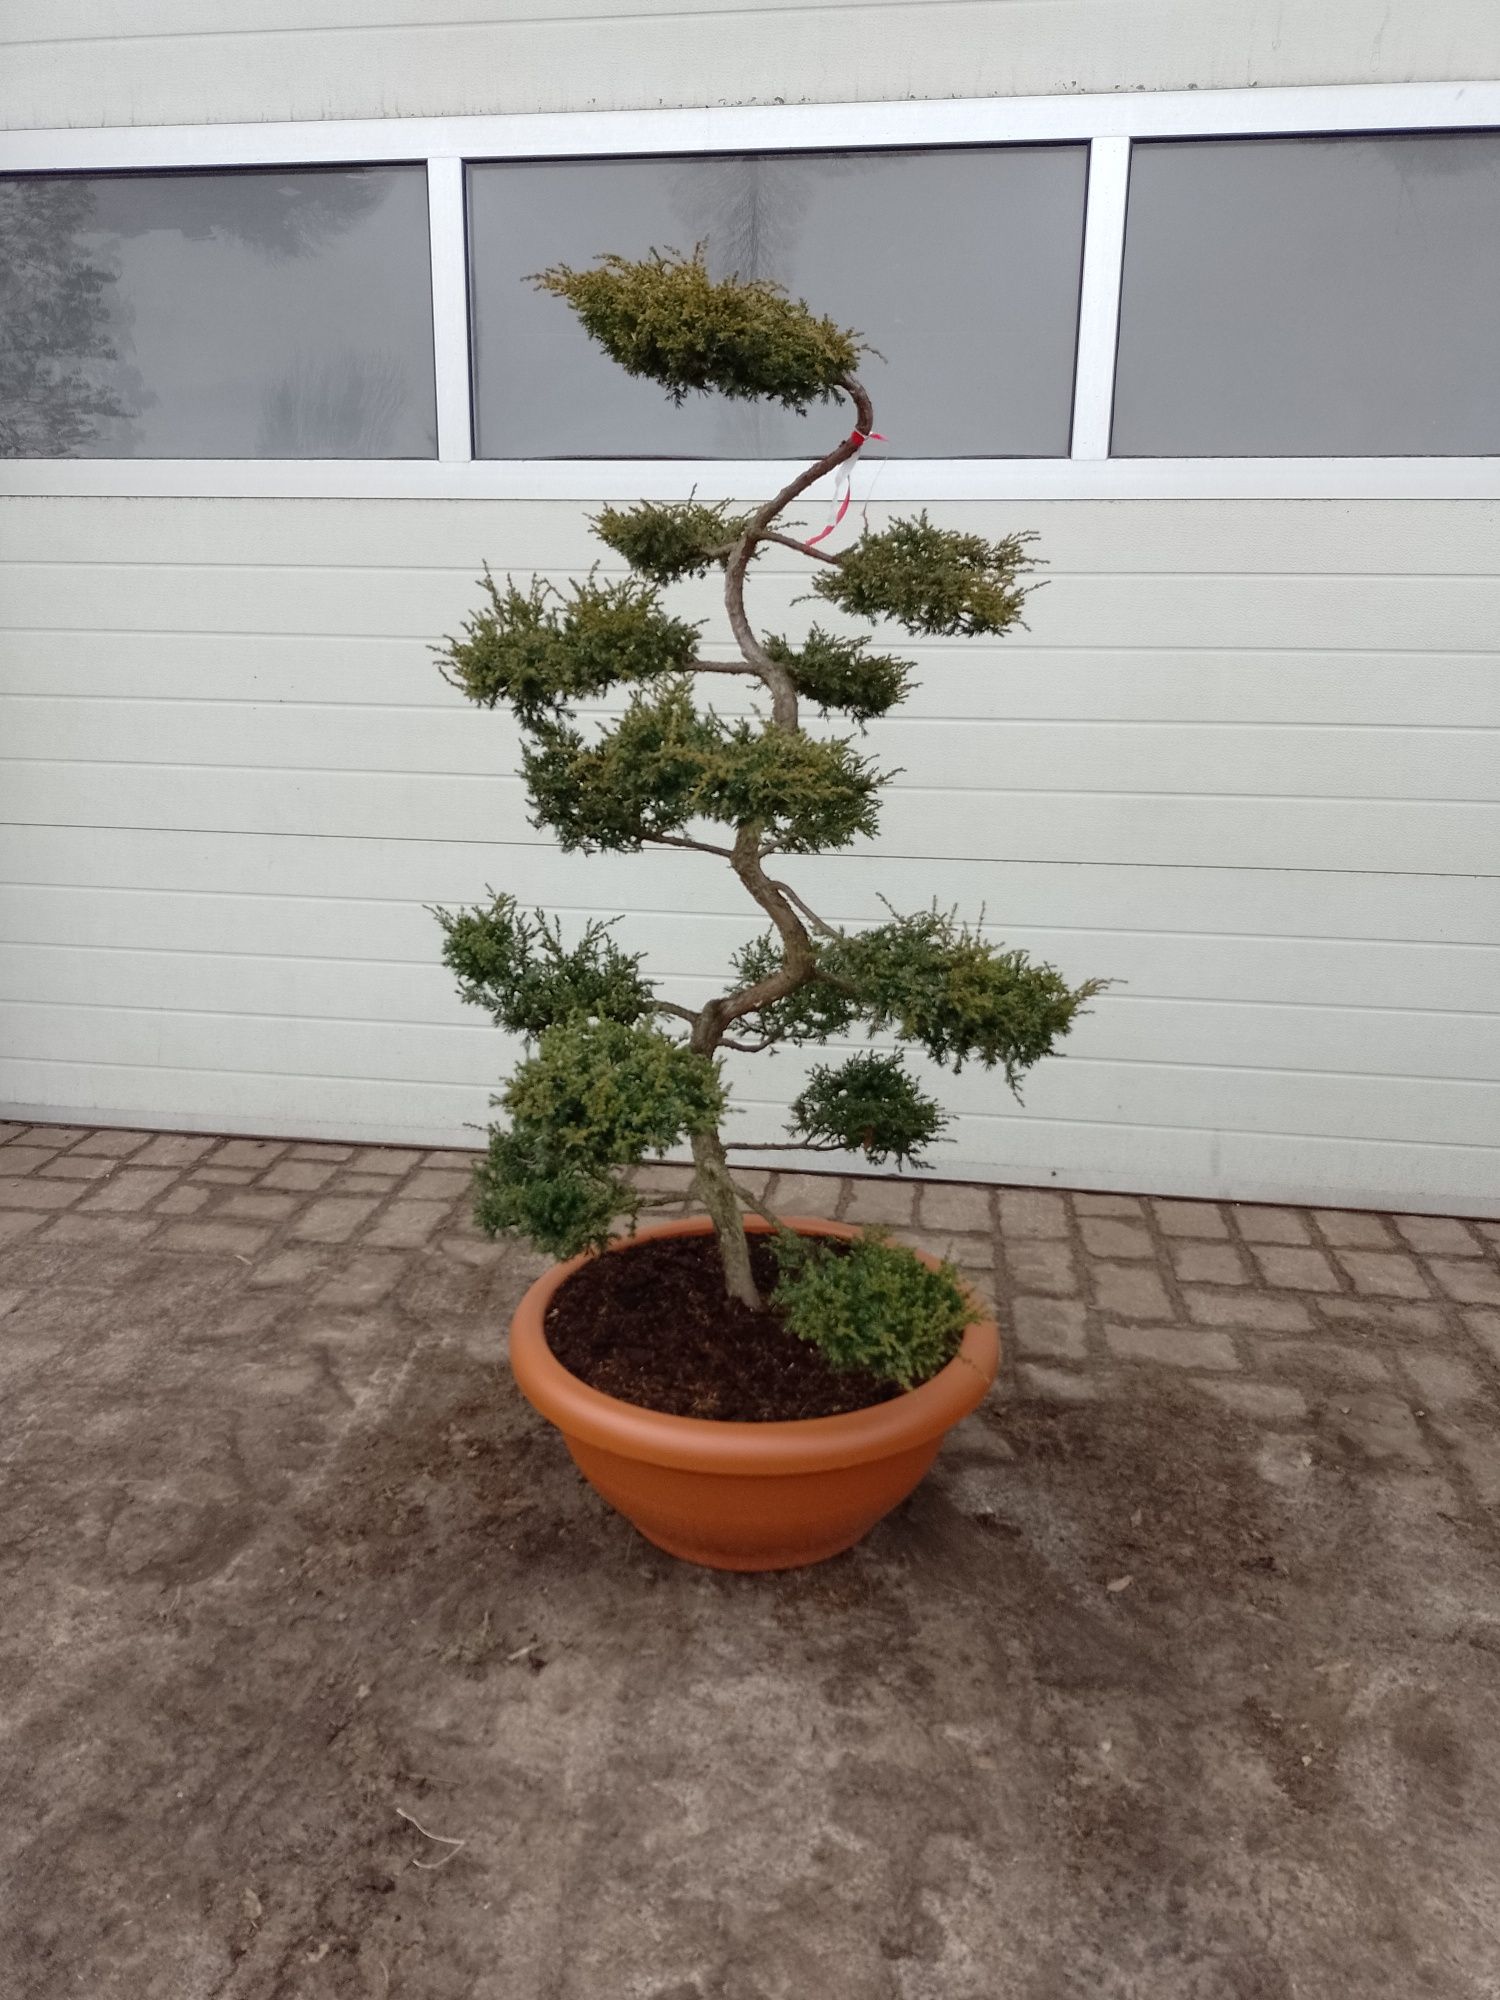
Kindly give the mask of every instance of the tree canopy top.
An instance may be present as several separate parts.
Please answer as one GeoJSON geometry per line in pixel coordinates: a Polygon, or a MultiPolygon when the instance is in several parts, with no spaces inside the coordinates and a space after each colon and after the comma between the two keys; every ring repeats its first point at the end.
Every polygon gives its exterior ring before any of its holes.
{"type": "Polygon", "coordinates": [[[656,250],[640,261],[609,254],[584,271],[560,264],[535,276],[536,286],[567,301],[590,336],[628,373],[658,381],[678,404],[691,392],[718,393],[732,399],[769,399],[801,412],[815,401],[828,400],[855,371],[865,347],[859,336],[790,296],[771,279],[711,278],[700,245],[690,257],[656,250]]]}
{"type": "MultiPolygon", "coordinates": [[[[874,835],[885,770],[844,737],[805,729],[799,702],[866,726],[906,697],[914,665],[846,631],[812,624],[799,637],[757,632],[744,603],[751,565],[772,546],[810,561],[814,597],[844,615],[939,639],[1003,634],[1019,623],[1034,562],[1025,533],[994,540],[918,517],[869,528],[842,551],[777,526],[800,495],[853,459],[873,432],[872,400],[855,375],[865,343],[768,279],[711,278],[702,249],[549,268],[531,282],[569,305],[590,337],[628,373],[655,381],[678,404],[691,392],[773,401],[794,410],[843,397],[857,423],[760,506],[679,498],[603,508],[591,526],[631,574],[594,571],[567,584],[484,577],[485,601],[438,653],[447,679],[480,707],[509,706],[523,732],[521,767],[533,826],[550,830],[565,850],[629,853],[651,844],[726,860],[770,926],[735,955],[731,987],[694,1005],[666,997],[598,920],[570,944],[555,920],[521,911],[512,895],[443,916],[446,957],[468,999],[529,1045],[499,1100],[509,1122],[492,1127],[477,1212],[486,1230],[516,1229],[559,1256],[606,1244],[618,1222],[648,1204],[630,1169],[685,1143],[720,1246],[728,1295],[752,1309],[762,1304],[740,1210],[764,1199],[733,1179],[721,1128],[727,1111],[723,1056],[848,1038],[857,1028],[918,1048],[933,1066],[1000,1068],[1011,1087],[1062,1039],[1101,981],[1076,984],[936,907],[851,931],[827,922],[764,865],[773,856],[832,852],[874,835]],[[717,657],[721,640],[666,609],[665,591],[718,570],[736,658],[717,657]],[[734,676],[770,697],[769,710],[722,714],[694,699],[698,676],[734,676]]],[[[972,1307],[951,1272],[933,1273],[895,1245],[866,1240],[832,1259],[806,1247],[764,1208],[777,1234],[777,1308],[839,1366],[868,1366],[902,1386],[923,1379],[953,1351],[972,1307]]],[[[812,1068],[791,1107],[789,1147],[917,1166],[948,1120],[897,1049],[867,1049],[812,1068]]]]}

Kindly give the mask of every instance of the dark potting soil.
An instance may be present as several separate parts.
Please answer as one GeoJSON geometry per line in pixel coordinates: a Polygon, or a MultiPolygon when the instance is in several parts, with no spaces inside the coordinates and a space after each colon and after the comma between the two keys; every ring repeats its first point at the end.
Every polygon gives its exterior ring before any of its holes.
{"type": "MultiPolygon", "coordinates": [[[[567,1370],[602,1393],[664,1413],[725,1421],[784,1421],[847,1413],[894,1399],[902,1390],[865,1372],[836,1372],[771,1309],[754,1311],[727,1297],[716,1240],[690,1237],[659,1240],[595,1258],[556,1293],[546,1317],[546,1337],[554,1356],[567,1370]]],[[[766,1297],[777,1283],[778,1267],[767,1243],[751,1242],[752,1266],[758,1287],[766,1297]]]]}

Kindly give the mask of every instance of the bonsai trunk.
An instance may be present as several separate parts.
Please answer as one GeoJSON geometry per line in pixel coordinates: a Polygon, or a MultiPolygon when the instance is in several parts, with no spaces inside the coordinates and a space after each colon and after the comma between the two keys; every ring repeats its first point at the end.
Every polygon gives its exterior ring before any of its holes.
{"type": "Polygon", "coordinates": [[[725,1149],[716,1132],[693,1134],[691,1145],[696,1168],[695,1188],[712,1222],[722,1258],[727,1292],[732,1298],[756,1311],[763,1304],[752,1274],[748,1241],[740,1208],[730,1180],[725,1149]]]}

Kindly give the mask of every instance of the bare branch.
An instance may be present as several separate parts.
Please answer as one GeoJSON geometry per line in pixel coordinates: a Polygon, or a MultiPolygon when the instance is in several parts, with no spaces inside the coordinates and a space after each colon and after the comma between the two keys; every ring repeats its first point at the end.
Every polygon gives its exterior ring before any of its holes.
{"type": "Polygon", "coordinates": [[[813,928],[823,935],[834,939],[842,934],[815,913],[801,896],[785,883],[778,880],[772,882],[772,887],[779,891],[812,924],[813,928]]]}
{"type": "Polygon", "coordinates": [[[735,857],[734,849],[681,837],[647,833],[640,836],[643,842],[708,854],[733,861],[735,857]]]}
{"type": "Polygon", "coordinates": [[[769,1037],[753,1042],[738,1040],[726,1036],[721,1038],[718,1046],[737,1052],[755,1054],[777,1045],[777,1038],[769,1037]]]}
{"type": "MultiPolygon", "coordinates": [[[[769,916],[780,938],[782,965],[734,993],[706,1002],[692,1031],[691,1046],[700,1053],[712,1054],[735,1023],[789,996],[820,975],[813,943],[803,918],[824,935],[837,935],[795,892],[767,875],[762,864],[771,847],[765,843],[765,824],[745,821],[737,827],[734,847],[727,855],[746,890],[769,916]]],[[[855,405],[856,427],[829,452],[806,468],[751,516],[725,565],[725,603],[731,629],[745,661],[772,693],[771,728],[795,732],[799,726],[797,690],[787,667],[770,656],[749,624],[744,602],[746,571],[761,538],[787,539],[770,525],[800,493],[856,455],[873,429],[873,406],[863,386],[851,375],[837,386],[855,405]]],[[[726,850],[676,837],[649,835],[660,843],[724,855],[726,850]]],[[[745,1052],[760,1052],[751,1042],[745,1052]]]]}
{"type": "Polygon", "coordinates": [[[702,661],[695,661],[690,664],[688,672],[729,675],[761,679],[756,668],[748,663],[725,663],[702,661]]]}
{"type": "Polygon", "coordinates": [[[832,450],[803,470],[750,518],[725,568],[725,606],[732,632],[744,658],[756,670],[772,694],[772,724],[788,731],[798,728],[797,692],[787,669],[767,653],[750,625],[743,602],[747,568],[758,544],[783,510],[808,488],[857,454],[873,428],[873,406],[863,386],[851,376],[838,386],[855,403],[856,427],[832,450]]]}
{"type": "Polygon", "coordinates": [[[763,1196],[756,1197],[749,1190],[731,1182],[732,1191],[741,1204],[767,1221],[776,1233],[789,1236],[796,1234],[784,1220],[767,1206],[763,1196]]]}
{"type": "Polygon", "coordinates": [[[695,1026],[698,1020],[697,1012],[679,1004],[660,999],[655,999],[651,1002],[653,1010],[679,1018],[695,1026]]]}
{"type": "Polygon", "coordinates": [[[770,542],[786,547],[806,556],[837,566],[842,566],[844,557],[811,546],[807,543],[773,530],[763,530],[756,539],[762,542],[770,542]]]}

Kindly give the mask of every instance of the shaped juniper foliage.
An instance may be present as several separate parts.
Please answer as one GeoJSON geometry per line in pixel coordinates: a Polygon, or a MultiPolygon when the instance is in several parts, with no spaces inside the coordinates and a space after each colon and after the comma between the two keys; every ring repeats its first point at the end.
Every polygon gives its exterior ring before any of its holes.
{"type": "Polygon", "coordinates": [[[900,1054],[869,1051],[855,1054],[838,1067],[815,1066],[803,1091],[791,1104],[791,1130],[804,1136],[810,1148],[825,1146],[863,1155],[877,1165],[892,1157],[905,1167],[924,1164],[921,1155],[949,1121],[936,1101],[923,1092],[907,1070],[900,1054]]]}
{"type": "Polygon", "coordinates": [[[744,531],[748,516],[730,514],[725,504],[711,505],[691,501],[682,503],[641,503],[629,509],[606,508],[590,521],[595,534],[626,561],[633,571],[662,585],[690,576],[704,576],[712,567],[724,565],[744,531]]]}
{"type": "Polygon", "coordinates": [[[652,1026],[575,1013],[565,1015],[541,1032],[535,1052],[520,1064],[497,1102],[510,1114],[509,1128],[492,1128],[488,1155],[479,1172],[477,1216],[492,1233],[515,1229],[549,1252],[565,1256],[607,1235],[613,1216],[635,1214],[640,1199],[622,1172],[649,1153],[659,1155],[685,1138],[716,1130],[726,1106],[716,1064],[652,1026]]]}
{"type": "Polygon", "coordinates": [[[904,698],[910,687],[911,663],[888,655],[870,654],[866,637],[830,634],[815,625],[798,648],[778,635],[767,635],[762,644],[772,660],[785,669],[797,695],[810,701],[824,717],[840,710],[861,723],[887,712],[904,698]]]}
{"type": "Polygon", "coordinates": [[[591,579],[571,584],[566,594],[535,578],[524,591],[509,579],[503,592],[487,570],[482,581],[489,603],[465,623],[463,640],[450,642],[438,652],[447,678],[477,705],[492,708],[504,701],[528,730],[570,713],[573,704],[603,695],[617,685],[661,678],[691,667],[698,649],[699,627],[665,615],[654,587],[630,579],[600,586],[591,579]]]}
{"type": "MultiPolygon", "coordinates": [[[[726,1055],[844,1039],[860,1031],[915,1048],[935,1067],[998,1067],[1011,1085],[1058,1044],[1100,982],[1075,983],[937,908],[843,929],[815,915],[772,857],[834,852],[875,834],[885,769],[850,737],[803,727],[802,703],[864,728],[905,698],[914,667],[859,636],[814,625],[801,638],[757,634],[744,602],[752,562],[768,545],[805,554],[816,565],[815,592],[844,613],[931,635],[1003,634],[1019,621],[1032,562],[1024,535],[993,542],[917,519],[892,521],[844,551],[801,543],[778,525],[800,494],[855,456],[874,429],[871,401],[855,375],[860,339],[766,281],[713,280],[698,252],[550,270],[535,282],[567,302],[606,353],[680,402],[690,391],[771,399],[798,410],[837,397],[852,407],[853,428],[765,503],[748,511],[694,500],[603,509],[591,525],[630,577],[569,583],[484,579],[481,609],[438,651],[445,676],[481,707],[508,706],[521,730],[521,765],[533,823],[571,850],[635,853],[647,845],[682,848],[729,866],[769,927],[736,954],[727,988],[693,1007],[664,999],[603,922],[570,929],[500,893],[487,904],[442,915],[445,956],[465,997],[525,1042],[478,1178],[477,1216],[487,1230],[516,1230],[558,1256],[599,1245],[641,1206],[631,1169],[680,1145],[690,1148],[733,1297],[759,1305],[741,1209],[757,1205],[734,1183],[724,1139],[726,1055]],[[666,610],[663,590],[719,571],[734,654],[705,658],[699,626],[666,610]],[[721,715],[698,697],[701,677],[742,677],[763,707],[721,715]]],[[[843,1256],[812,1253],[781,1232],[776,1305],[837,1366],[868,1367],[903,1385],[922,1379],[951,1355],[970,1308],[950,1273],[932,1273],[897,1244],[867,1239],[843,1256]]],[[[746,1150],[779,1143],[871,1162],[919,1166],[947,1120],[938,1102],[889,1046],[813,1067],[791,1108],[791,1140],[745,1139],[746,1150]]]]}
{"type": "Polygon", "coordinates": [[[564,947],[559,923],[540,912],[524,913],[510,896],[500,894],[487,906],[436,913],[445,933],[444,960],[458,978],[461,998],[486,1008],[499,1026],[523,1036],[540,1036],[551,1024],[581,1015],[631,1024],[651,1014],[655,1003],[652,986],[640,973],[641,956],[622,953],[610,936],[611,923],[589,922],[576,946],[564,947]]]}
{"type": "Polygon", "coordinates": [[[805,1239],[777,1237],[780,1277],[773,1298],[794,1333],[816,1345],[835,1370],[863,1370],[910,1388],[938,1371],[954,1354],[973,1309],[950,1264],[932,1270],[878,1230],[871,1230],[843,1255],[805,1239]]]}
{"type": "Polygon", "coordinates": [[[568,301],[587,331],[625,371],[657,381],[679,405],[689,392],[717,393],[732,399],[769,399],[800,411],[843,390],[864,351],[859,336],[788,297],[783,287],[767,280],[711,279],[701,246],[689,257],[657,252],[637,262],[610,254],[586,271],[559,265],[537,276],[536,285],[568,301]]]}
{"type": "Polygon", "coordinates": [[[677,679],[655,697],[634,696],[620,721],[589,736],[572,727],[539,726],[521,758],[533,805],[533,823],[552,829],[565,849],[629,851],[676,832],[696,819],[760,826],[765,841],[787,852],[810,852],[849,844],[857,835],[874,833],[880,774],[844,740],[769,734],[756,722],[726,723],[695,708],[689,682],[677,679]]]}
{"type": "Polygon", "coordinates": [[[1027,592],[1021,579],[1038,564],[1026,551],[1030,536],[1014,535],[995,543],[933,526],[924,512],[913,521],[897,521],[881,532],[866,531],[831,574],[823,573],[814,580],[814,591],[852,614],[874,620],[887,616],[912,633],[939,636],[969,636],[1004,633],[1019,621],[1027,592]]]}
{"type": "Polygon", "coordinates": [[[999,948],[937,908],[902,918],[831,943],[826,954],[826,973],[846,983],[873,1033],[890,1029],[903,1040],[920,1045],[936,1064],[960,1070],[966,1060],[1003,1069],[1010,1088],[1067,1033],[1082,1003],[1101,990],[1103,982],[1091,980],[1072,988],[1054,967],[1034,964],[1024,951],[999,948]]]}

